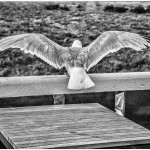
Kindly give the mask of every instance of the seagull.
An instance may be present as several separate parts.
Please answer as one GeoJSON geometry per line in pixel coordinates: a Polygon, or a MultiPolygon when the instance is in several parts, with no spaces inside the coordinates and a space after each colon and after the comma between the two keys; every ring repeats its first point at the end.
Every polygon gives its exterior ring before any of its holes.
{"type": "Polygon", "coordinates": [[[0,51],[2,51],[9,48],[19,48],[26,53],[31,53],[29,54],[35,55],[43,60],[50,65],[58,69],[65,67],[69,75],[69,80],[67,88],[73,90],[80,90],[90,88],[94,86],[95,84],[90,78],[86,72],[100,61],[107,55],[111,53],[116,52],[121,49],[127,47],[127,48],[131,48],[137,51],[140,51],[150,46],[150,42],[145,38],[138,34],[122,31],[105,31],[94,41],[86,47],[82,47],[82,44],[80,40],[75,40],[72,45],[71,47],[64,47],[56,43],[45,36],[41,34],[36,34],[32,33],[28,34],[13,35],[13,36],[6,37],[0,40],[0,51]]]}

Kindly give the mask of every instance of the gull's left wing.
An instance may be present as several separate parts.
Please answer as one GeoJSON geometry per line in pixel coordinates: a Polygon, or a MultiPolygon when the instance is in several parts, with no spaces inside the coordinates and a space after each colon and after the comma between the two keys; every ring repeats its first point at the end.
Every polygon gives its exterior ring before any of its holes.
{"type": "Polygon", "coordinates": [[[97,38],[97,39],[88,46],[86,47],[84,47],[83,51],[86,55],[87,53],[87,60],[84,65],[86,70],[88,71],[89,69],[95,65],[103,58],[110,53],[116,52],[117,51],[121,49],[126,47],[131,48],[135,50],[139,51],[147,47],[148,46],[150,46],[150,43],[146,39],[141,36],[137,34],[128,32],[120,31],[107,31],[103,33],[97,38]]]}

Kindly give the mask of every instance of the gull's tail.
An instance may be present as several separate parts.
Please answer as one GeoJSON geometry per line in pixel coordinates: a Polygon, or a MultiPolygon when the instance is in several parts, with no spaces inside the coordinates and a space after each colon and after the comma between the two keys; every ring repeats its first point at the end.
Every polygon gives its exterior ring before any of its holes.
{"type": "Polygon", "coordinates": [[[86,89],[94,86],[95,85],[88,75],[86,73],[84,69],[80,67],[74,67],[70,69],[70,77],[68,85],[68,89],[77,89],[75,90],[80,89],[86,89]]]}

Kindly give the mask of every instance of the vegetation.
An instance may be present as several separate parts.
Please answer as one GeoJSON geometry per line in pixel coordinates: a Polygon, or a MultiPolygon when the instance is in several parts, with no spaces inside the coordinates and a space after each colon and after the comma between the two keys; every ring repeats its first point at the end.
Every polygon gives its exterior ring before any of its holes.
{"type": "Polygon", "coordinates": [[[64,10],[69,11],[69,8],[65,5],[66,6],[61,6],[58,4],[49,4],[45,6],[45,9],[50,10],[64,10]]]}
{"type": "Polygon", "coordinates": [[[116,7],[112,5],[107,5],[104,9],[104,11],[114,12],[123,13],[127,11],[129,9],[126,7],[120,6],[116,6],[116,7]]]}
{"type": "Polygon", "coordinates": [[[142,13],[146,13],[146,9],[141,5],[136,6],[138,7],[131,8],[131,10],[129,11],[140,14],[142,13]]]}
{"type": "Polygon", "coordinates": [[[139,14],[146,13],[150,13],[150,7],[149,5],[146,9],[143,5],[133,6],[127,6],[129,7],[125,6],[115,6],[111,4],[112,5],[107,5],[104,7],[104,11],[109,12],[124,13],[128,11],[129,10],[131,12],[139,14]]]}
{"type": "Polygon", "coordinates": [[[149,5],[146,10],[147,13],[150,13],[150,5],[149,5]]]}

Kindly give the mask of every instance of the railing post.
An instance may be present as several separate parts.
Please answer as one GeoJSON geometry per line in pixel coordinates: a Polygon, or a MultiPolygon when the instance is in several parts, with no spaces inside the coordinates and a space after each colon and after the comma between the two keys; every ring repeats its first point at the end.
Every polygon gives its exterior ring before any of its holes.
{"type": "Polygon", "coordinates": [[[149,129],[150,129],[150,90],[144,90],[142,91],[127,91],[125,97],[126,95],[125,106],[126,106],[125,117],[145,127],[149,129]]]}
{"type": "Polygon", "coordinates": [[[63,94],[59,94],[57,95],[53,95],[54,103],[54,105],[65,104],[65,95],[63,94]]]}
{"type": "Polygon", "coordinates": [[[121,93],[115,95],[115,109],[116,113],[122,116],[125,116],[125,92],[121,92],[121,93]]]}

